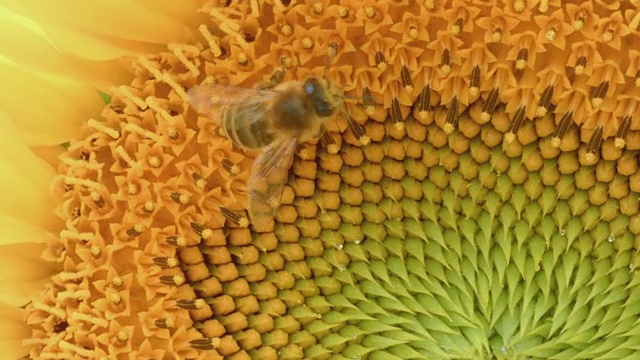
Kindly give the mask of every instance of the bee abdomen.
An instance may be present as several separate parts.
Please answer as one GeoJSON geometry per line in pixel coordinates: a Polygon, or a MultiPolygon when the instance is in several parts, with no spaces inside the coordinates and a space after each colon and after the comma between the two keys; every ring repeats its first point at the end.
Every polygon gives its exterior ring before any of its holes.
{"type": "Polygon", "coordinates": [[[253,149],[257,149],[262,148],[270,144],[275,139],[264,118],[267,107],[265,104],[232,105],[223,106],[221,110],[222,125],[229,138],[241,147],[253,149]]]}

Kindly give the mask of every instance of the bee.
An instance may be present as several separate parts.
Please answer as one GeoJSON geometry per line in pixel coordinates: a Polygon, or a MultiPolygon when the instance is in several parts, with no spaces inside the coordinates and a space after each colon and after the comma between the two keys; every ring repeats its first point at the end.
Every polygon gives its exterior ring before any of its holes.
{"type": "Polygon", "coordinates": [[[249,218],[254,227],[263,228],[272,220],[280,203],[282,193],[298,144],[321,137],[325,122],[334,116],[339,110],[343,110],[343,102],[344,94],[341,88],[323,78],[311,77],[303,81],[284,81],[270,88],[259,88],[251,89],[219,84],[200,85],[188,90],[190,102],[194,110],[210,118],[219,124],[226,135],[240,148],[260,151],[253,165],[247,184],[249,218]]]}

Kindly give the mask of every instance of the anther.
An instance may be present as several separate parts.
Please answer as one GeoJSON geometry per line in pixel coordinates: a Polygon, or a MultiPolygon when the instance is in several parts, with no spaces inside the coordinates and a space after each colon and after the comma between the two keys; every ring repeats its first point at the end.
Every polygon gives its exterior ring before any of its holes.
{"type": "Polygon", "coordinates": [[[372,6],[368,6],[364,8],[365,15],[370,18],[371,18],[375,17],[376,13],[376,12],[375,8],[371,7],[372,6]]]}
{"type": "Polygon", "coordinates": [[[228,220],[237,226],[246,227],[249,225],[248,220],[245,216],[240,214],[225,207],[221,207],[220,210],[223,215],[228,220]]]}
{"type": "Polygon", "coordinates": [[[168,275],[166,276],[161,276],[160,275],[159,280],[162,284],[170,286],[179,286],[183,284],[184,284],[185,280],[183,277],[175,275],[168,275]]]}
{"type": "Polygon", "coordinates": [[[617,132],[616,137],[614,141],[614,145],[618,148],[624,148],[626,145],[626,140],[625,140],[630,129],[631,123],[631,117],[632,116],[628,115],[624,117],[623,117],[621,121],[620,126],[617,132]]]}
{"type": "Polygon", "coordinates": [[[496,108],[498,104],[499,95],[499,91],[496,87],[490,92],[486,101],[483,105],[481,116],[481,120],[485,121],[485,122],[489,121],[496,108]]]}
{"type": "Polygon", "coordinates": [[[98,131],[102,132],[114,139],[118,139],[120,137],[120,133],[119,132],[104,125],[104,124],[97,121],[93,119],[89,119],[87,123],[87,125],[93,128],[98,131]]]}
{"type": "Polygon", "coordinates": [[[384,71],[387,67],[388,65],[385,60],[384,55],[383,56],[382,52],[378,51],[375,55],[375,60],[376,66],[379,70],[384,71]]]}
{"type": "Polygon", "coordinates": [[[450,31],[451,31],[452,34],[458,34],[461,32],[464,25],[464,19],[460,18],[458,18],[451,27],[450,31]]]}
{"type": "Polygon", "coordinates": [[[203,178],[200,174],[194,172],[192,175],[192,179],[193,179],[197,188],[203,189],[205,188],[207,184],[207,180],[203,178]]]}
{"type": "MultiPolygon", "coordinates": [[[[147,109],[147,105],[143,100],[132,94],[129,88],[123,85],[118,87],[117,87],[114,92],[117,92],[127,99],[133,102],[136,106],[142,110],[146,110],[147,109]]],[[[145,59],[147,62],[149,61],[145,59]]]]}
{"type": "Polygon", "coordinates": [[[417,116],[422,120],[426,120],[428,114],[431,110],[430,100],[431,90],[429,85],[426,85],[423,89],[418,99],[417,108],[418,109],[417,116]]]}
{"type": "Polygon", "coordinates": [[[200,299],[196,299],[194,300],[178,300],[176,301],[176,305],[181,308],[187,310],[198,310],[203,308],[206,304],[204,300],[200,299]]]}
{"type": "Polygon", "coordinates": [[[131,183],[127,185],[127,190],[126,188],[127,194],[134,196],[132,195],[137,195],[139,192],[140,191],[138,186],[136,185],[138,184],[131,183]]]}
{"type": "Polygon", "coordinates": [[[459,117],[458,115],[459,107],[459,101],[456,95],[451,101],[447,113],[447,115],[443,130],[446,134],[450,134],[456,129],[459,117]]]}
{"type": "Polygon", "coordinates": [[[178,265],[178,261],[176,258],[172,257],[154,257],[153,260],[154,264],[163,268],[172,268],[177,266],[178,265]]]}
{"type": "Polygon", "coordinates": [[[609,42],[613,40],[615,36],[615,31],[612,29],[607,29],[602,35],[602,41],[607,42],[609,42]]]}
{"type": "Polygon", "coordinates": [[[390,112],[390,116],[394,127],[399,131],[401,131],[404,127],[404,119],[403,119],[398,99],[394,97],[391,102],[390,112]]]}
{"type": "Polygon", "coordinates": [[[95,190],[99,190],[102,186],[100,183],[87,179],[65,176],[64,178],[65,184],[70,185],[78,185],[83,186],[89,189],[95,190]]]}
{"type": "Polygon", "coordinates": [[[159,328],[167,328],[165,329],[173,328],[175,325],[175,323],[173,319],[164,318],[162,319],[157,319],[154,321],[154,325],[159,328]]]}
{"type": "Polygon", "coordinates": [[[89,232],[85,232],[79,233],[75,231],[67,230],[62,230],[60,233],[60,237],[63,238],[74,240],[78,240],[88,242],[92,241],[95,237],[95,234],[89,232]]]}
{"type": "Polygon", "coordinates": [[[234,163],[227,159],[223,159],[221,162],[226,171],[233,175],[237,175],[240,173],[240,169],[238,165],[234,163]]]}
{"type": "Polygon", "coordinates": [[[479,92],[480,88],[480,68],[477,64],[472,70],[470,82],[470,85],[469,92],[471,96],[477,96],[479,92]]]}
{"type": "Polygon", "coordinates": [[[592,92],[592,94],[591,103],[594,108],[598,108],[603,103],[604,99],[605,96],[609,86],[609,82],[607,81],[602,81],[592,92]]]}
{"type": "Polygon", "coordinates": [[[575,65],[574,66],[574,70],[576,74],[576,75],[580,75],[584,73],[587,64],[587,60],[585,56],[580,56],[576,61],[575,65]]]}
{"type": "Polygon", "coordinates": [[[312,7],[315,13],[319,15],[320,14],[323,12],[324,8],[324,7],[323,3],[319,2],[317,2],[313,4],[312,7]]]}
{"type": "Polygon", "coordinates": [[[131,238],[136,237],[142,234],[142,233],[145,229],[145,226],[141,224],[137,224],[132,227],[128,229],[125,231],[126,235],[130,237],[131,238]]]}
{"type": "Polygon", "coordinates": [[[313,38],[312,40],[311,38],[306,36],[302,38],[302,42],[301,43],[302,47],[308,50],[312,48],[314,44],[313,38]]]}
{"type": "Polygon", "coordinates": [[[293,31],[293,28],[288,24],[284,24],[280,27],[280,31],[282,35],[287,36],[287,37],[292,35],[293,31]]]}
{"type": "Polygon", "coordinates": [[[155,97],[147,97],[145,100],[145,104],[159,115],[164,120],[171,126],[175,126],[175,120],[168,111],[161,107],[160,105],[155,97]]]}
{"type": "Polygon", "coordinates": [[[345,7],[341,6],[338,9],[338,14],[341,18],[345,18],[349,16],[350,12],[348,11],[350,10],[345,7]]]}
{"type": "Polygon", "coordinates": [[[190,196],[191,195],[177,192],[173,192],[170,194],[170,198],[175,202],[181,204],[186,204],[189,202],[190,196]]]}
{"type": "Polygon", "coordinates": [[[560,148],[562,140],[565,136],[569,128],[572,121],[573,114],[572,112],[568,112],[564,114],[555,130],[552,135],[551,145],[556,148],[560,148]]]}
{"type": "Polygon", "coordinates": [[[158,142],[162,139],[159,135],[145,129],[144,129],[137,125],[130,123],[126,123],[124,126],[125,130],[130,131],[128,132],[136,133],[142,136],[152,140],[156,142],[158,142]]]}
{"type": "Polygon", "coordinates": [[[98,192],[94,191],[92,191],[89,196],[94,203],[100,208],[104,207],[105,205],[105,204],[101,196],[98,192]]]}
{"type": "Polygon", "coordinates": [[[198,27],[199,32],[200,32],[207,42],[211,51],[215,58],[221,56],[222,52],[218,42],[212,35],[209,31],[207,27],[203,24],[198,27]]]}
{"type": "Polygon", "coordinates": [[[403,65],[401,69],[401,81],[403,86],[406,91],[412,91],[413,89],[413,85],[410,72],[407,66],[403,65]]]}
{"type": "Polygon", "coordinates": [[[515,135],[518,131],[524,121],[526,114],[526,106],[521,106],[516,112],[511,123],[510,123],[505,136],[505,140],[507,144],[512,143],[515,139],[515,135]]]}
{"type": "Polygon", "coordinates": [[[364,87],[362,98],[363,102],[363,106],[366,113],[370,116],[374,113],[375,109],[375,103],[372,95],[368,87],[364,87]]]}
{"type": "Polygon", "coordinates": [[[598,125],[595,130],[588,142],[587,147],[586,159],[589,163],[593,163],[596,159],[596,154],[599,150],[603,141],[603,131],[604,127],[602,125],[598,125]]]}
{"type": "Polygon", "coordinates": [[[359,124],[348,114],[347,114],[346,118],[350,130],[353,134],[359,141],[362,145],[367,145],[370,143],[371,139],[366,133],[363,127],[359,124]]]}
{"type": "Polygon", "coordinates": [[[586,19],[587,15],[584,9],[580,9],[578,13],[576,13],[576,17],[574,21],[572,23],[573,28],[578,31],[583,29],[586,22],[586,19]]]}
{"type": "Polygon", "coordinates": [[[408,29],[408,36],[414,40],[418,38],[420,33],[419,32],[418,28],[414,27],[416,26],[411,25],[408,29]]]}
{"type": "Polygon", "coordinates": [[[148,159],[148,163],[150,167],[155,168],[159,168],[162,166],[162,162],[163,163],[161,158],[157,156],[150,156],[148,159]]]}
{"type": "Polygon", "coordinates": [[[448,74],[451,70],[451,58],[450,51],[449,49],[445,49],[442,54],[441,57],[441,65],[440,67],[444,74],[448,74]]]}
{"type": "Polygon", "coordinates": [[[197,67],[190,61],[187,58],[183,52],[184,45],[180,44],[169,44],[168,47],[176,57],[189,71],[196,78],[200,73],[197,67]]]}
{"type": "Polygon", "coordinates": [[[536,116],[540,117],[545,116],[551,105],[551,101],[553,93],[553,87],[549,86],[543,91],[543,92],[540,99],[538,103],[538,106],[536,110],[536,116]]]}
{"type": "Polygon", "coordinates": [[[211,229],[207,228],[203,225],[196,222],[191,222],[190,225],[192,229],[195,232],[203,239],[208,239],[212,234],[212,233],[211,229]]]}
{"type": "Polygon", "coordinates": [[[526,66],[527,61],[528,57],[528,49],[523,48],[519,50],[514,66],[515,70],[523,70],[526,66]]]}
{"type": "Polygon", "coordinates": [[[336,154],[340,151],[340,147],[329,133],[330,132],[324,131],[320,139],[322,147],[326,149],[329,154],[336,154]]]}
{"type": "Polygon", "coordinates": [[[500,28],[495,28],[492,32],[491,38],[492,42],[497,43],[501,41],[502,37],[502,29],[500,28]]]}
{"type": "Polygon", "coordinates": [[[190,345],[195,349],[202,350],[211,350],[219,346],[221,340],[218,338],[205,338],[201,339],[195,340],[190,341],[190,345]]]}
{"type": "MultiPolygon", "coordinates": [[[[177,247],[182,247],[186,246],[186,240],[183,236],[179,235],[171,235],[166,238],[167,245],[168,244],[177,247]]],[[[193,224],[192,222],[192,226],[193,228],[193,224]]]]}

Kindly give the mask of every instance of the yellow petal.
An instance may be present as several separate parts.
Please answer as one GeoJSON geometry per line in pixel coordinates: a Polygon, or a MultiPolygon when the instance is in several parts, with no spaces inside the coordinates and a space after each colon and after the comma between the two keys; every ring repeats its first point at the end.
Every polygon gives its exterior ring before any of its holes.
{"type": "Polygon", "coordinates": [[[21,345],[24,338],[27,338],[30,334],[30,330],[22,320],[23,316],[23,312],[21,309],[5,304],[0,304],[0,317],[3,321],[0,322],[0,334],[3,335],[0,341],[0,349],[2,349],[2,357],[8,359],[18,359],[23,357],[28,353],[28,349],[21,345]]]}
{"type": "MultiPolygon", "coordinates": [[[[43,260],[40,257],[45,247],[45,244],[26,244],[4,245],[0,246],[0,271],[5,275],[0,281],[0,303],[8,304],[12,306],[19,307],[26,305],[31,297],[48,282],[50,281],[50,277],[60,270],[57,265],[43,260]]],[[[41,236],[42,241],[47,239],[41,236]]]]}

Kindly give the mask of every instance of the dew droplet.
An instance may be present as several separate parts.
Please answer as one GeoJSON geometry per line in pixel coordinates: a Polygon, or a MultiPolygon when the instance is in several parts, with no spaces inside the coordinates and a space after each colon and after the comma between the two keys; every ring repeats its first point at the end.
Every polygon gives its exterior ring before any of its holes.
{"type": "Polygon", "coordinates": [[[614,242],[615,239],[615,235],[611,234],[610,234],[607,239],[610,242],[614,242]]]}
{"type": "Polygon", "coordinates": [[[355,244],[359,244],[363,241],[360,239],[358,239],[354,241],[355,244]]]}
{"type": "Polygon", "coordinates": [[[343,249],[343,244],[340,244],[336,246],[336,249],[341,250],[343,249]]]}
{"type": "Polygon", "coordinates": [[[560,229],[559,232],[560,235],[563,236],[566,234],[566,230],[562,229],[560,229]]]}

